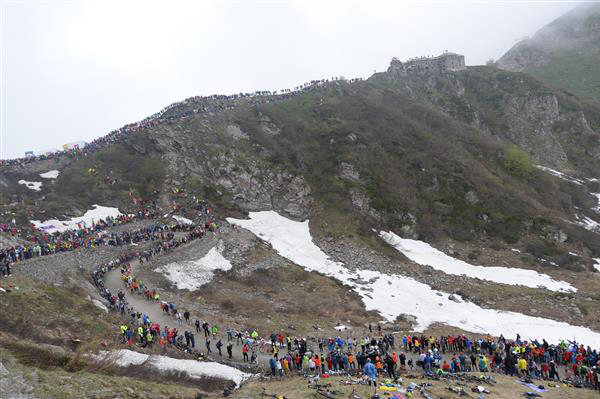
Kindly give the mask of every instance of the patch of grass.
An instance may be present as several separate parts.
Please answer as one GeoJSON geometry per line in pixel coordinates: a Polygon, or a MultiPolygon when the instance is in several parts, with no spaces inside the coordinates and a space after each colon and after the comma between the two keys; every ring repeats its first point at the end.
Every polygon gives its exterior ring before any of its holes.
{"type": "Polygon", "coordinates": [[[0,331],[42,343],[48,343],[72,348],[74,339],[80,339],[84,346],[97,345],[102,338],[111,333],[117,324],[116,316],[112,314],[107,314],[98,308],[85,298],[85,294],[80,288],[74,287],[69,289],[60,287],[46,285],[21,276],[16,276],[12,280],[19,289],[6,294],[2,295],[2,311],[0,311],[0,331]]]}
{"type": "MultiPolygon", "coordinates": [[[[206,389],[167,382],[157,381],[156,376],[146,376],[142,379],[91,371],[84,369],[73,372],[75,370],[67,371],[60,367],[45,367],[41,368],[36,364],[21,364],[19,357],[3,346],[0,350],[0,360],[10,372],[10,376],[22,376],[24,385],[31,387],[34,396],[41,398],[69,399],[76,398],[87,398],[91,397],[108,399],[117,397],[131,399],[151,398],[156,399],[180,398],[185,399],[197,399],[201,397],[206,397],[206,389]]],[[[4,388],[11,387],[10,377],[5,380],[4,388]]]]}
{"type": "Polygon", "coordinates": [[[30,341],[24,340],[17,341],[6,339],[1,339],[2,345],[6,350],[11,352],[20,363],[26,366],[44,369],[60,368],[70,372],[80,371],[87,366],[87,363],[76,357],[71,356],[67,354],[43,348],[36,345],[30,341]]]}
{"type": "Polygon", "coordinates": [[[307,272],[300,267],[286,264],[285,267],[272,267],[268,269],[257,269],[246,275],[227,274],[216,277],[211,283],[203,287],[201,295],[205,302],[205,306],[218,308],[224,317],[234,324],[239,322],[246,328],[256,328],[259,332],[276,331],[291,324],[295,326],[294,334],[314,333],[313,325],[330,326],[338,320],[350,325],[362,325],[365,320],[378,318],[373,312],[366,312],[360,298],[341,284],[334,280],[316,273],[307,272]]]}

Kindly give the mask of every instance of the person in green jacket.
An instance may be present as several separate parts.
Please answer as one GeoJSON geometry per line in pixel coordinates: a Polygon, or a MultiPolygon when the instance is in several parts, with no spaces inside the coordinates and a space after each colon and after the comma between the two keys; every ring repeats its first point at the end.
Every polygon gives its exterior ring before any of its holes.
{"type": "Polygon", "coordinates": [[[479,361],[479,366],[480,372],[485,372],[486,370],[486,363],[484,357],[485,356],[480,356],[479,361]]]}

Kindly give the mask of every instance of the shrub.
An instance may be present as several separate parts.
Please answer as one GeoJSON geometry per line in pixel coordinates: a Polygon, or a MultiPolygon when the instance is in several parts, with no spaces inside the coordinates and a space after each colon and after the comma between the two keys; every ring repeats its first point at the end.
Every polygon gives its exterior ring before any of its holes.
{"type": "Polygon", "coordinates": [[[468,259],[472,261],[477,260],[481,255],[481,251],[482,250],[476,249],[472,251],[468,254],[468,259]]]}
{"type": "Polygon", "coordinates": [[[546,256],[564,255],[564,251],[559,248],[552,242],[535,238],[528,241],[526,245],[526,251],[531,254],[539,258],[546,256]]]}
{"type": "Polygon", "coordinates": [[[522,178],[531,178],[533,170],[533,165],[528,154],[516,146],[513,145],[509,147],[505,153],[504,158],[504,166],[507,171],[514,176],[522,178]]]}

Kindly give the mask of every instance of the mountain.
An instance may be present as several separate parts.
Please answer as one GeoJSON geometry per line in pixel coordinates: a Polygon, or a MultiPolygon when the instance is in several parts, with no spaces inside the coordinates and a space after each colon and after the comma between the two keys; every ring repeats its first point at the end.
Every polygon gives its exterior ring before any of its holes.
{"type": "Polygon", "coordinates": [[[522,40],[513,47],[497,61],[497,66],[505,70],[526,72],[546,83],[586,99],[600,101],[600,71],[598,67],[600,63],[600,3],[583,3],[536,32],[533,37],[522,40]]]}
{"type": "MultiPolygon", "coordinates": [[[[361,335],[367,324],[382,321],[385,330],[433,335],[456,333],[543,337],[556,342],[566,334],[596,345],[600,336],[600,297],[597,292],[600,224],[600,106],[554,88],[525,73],[508,71],[489,66],[465,67],[456,53],[429,59],[392,61],[388,70],[365,79],[314,81],[293,92],[194,97],[172,105],[143,123],[130,125],[82,149],[56,156],[12,161],[0,165],[2,247],[48,238],[30,225],[33,220],[41,229],[82,222],[114,211],[145,216],[97,234],[101,237],[124,231],[135,237],[148,225],[188,219],[203,223],[208,214],[215,223],[203,237],[173,245],[173,237],[155,238],[168,250],[156,251],[154,240],[125,246],[97,245],[74,236],[79,248],[15,263],[15,280],[21,288],[1,297],[14,312],[0,312],[0,342],[9,348],[10,362],[31,365],[32,351],[44,348],[44,364],[64,372],[79,371],[66,390],[85,377],[97,388],[99,372],[111,375],[104,388],[109,396],[129,379],[151,374],[162,397],[171,397],[169,379],[174,376],[187,388],[200,386],[213,394],[228,384],[220,381],[202,385],[171,368],[154,380],[160,348],[141,348],[143,361],[131,370],[96,364],[88,354],[127,348],[115,339],[119,316],[99,310],[107,303],[87,276],[118,257],[130,259],[135,274],[146,286],[158,289],[162,300],[177,304],[202,320],[264,334],[279,330],[294,335],[340,335],[338,323],[361,335]],[[140,262],[133,254],[145,251],[160,254],[140,262]],[[80,320],[69,330],[68,319],[80,320]]],[[[132,305],[164,323],[174,324],[154,302],[125,290],[132,305]]],[[[102,282],[114,293],[123,286],[119,267],[102,282]]],[[[243,362],[210,355],[213,360],[256,373],[243,362]]],[[[45,383],[46,397],[56,396],[55,387],[45,383]]],[[[196,357],[177,352],[185,361],[196,357]]]]}

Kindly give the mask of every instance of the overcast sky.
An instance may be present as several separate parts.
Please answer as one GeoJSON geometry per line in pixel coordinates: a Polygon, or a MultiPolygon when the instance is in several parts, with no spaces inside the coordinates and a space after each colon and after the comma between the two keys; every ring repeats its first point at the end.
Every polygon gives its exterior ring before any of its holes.
{"type": "Polygon", "coordinates": [[[222,94],[289,88],[309,80],[333,76],[368,77],[375,71],[384,71],[393,55],[403,60],[414,56],[435,55],[447,50],[464,54],[468,65],[484,64],[487,59],[499,57],[522,37],[530,34],[576,5],[572,2],[508,1],[355,1],[212,1],[92,0],[56,1],[1,0],[2,107],[2,144],[0,158],[22,157],[26,150],[40,151],[78,140],[89,141],[125,124],[142,119],[169,104],[195,95],[222,94]]]}

